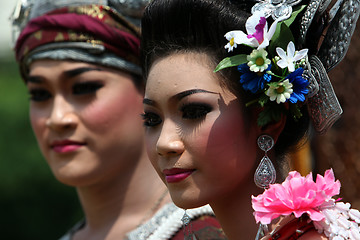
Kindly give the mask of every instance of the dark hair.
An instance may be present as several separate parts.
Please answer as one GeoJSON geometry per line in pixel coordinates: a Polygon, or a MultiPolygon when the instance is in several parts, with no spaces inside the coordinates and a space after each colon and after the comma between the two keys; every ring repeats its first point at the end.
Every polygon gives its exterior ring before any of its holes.
{"type": "MultiPolygon", "coordinates": [[[[146,9],[142,21],[142,31],[141,54],[144,78],[146,79],[152,64],[157,59],[179,52],[197,52],[206,53],[214,63],[214,67],[224,58],[228,56],[228,54],[224,47],[228,41],[224,37],[225,33],[232,30],[240,30],[245,31],[245,24],[246,20],[250,15],[249,8],[244,7],[244,1],[240,1],[242,5],[238,5],[226,0],[153,0],[146,9]]],[[[309,120],[306,109],[302,109],[304,115],[300,120],[296,121],[290,116],[288,116],[285,128],[281,134],[275,147],[275,152],[279,159],[282,159],[283,155],[304,136],[309,124],[309,120]]],[[[247,99],[249,94],[244,92],[239,82],[239,73],[235,67],[220,71],[220,73],[226,84],[239,98],[243,104],[247,99]]],[[[238,47],[235,53],[250,53],[249,48],[242,47],[238,47]]],[[[250,118],[251,114],[245,114],[246,117],[250,118]]],[[[250,109],[244,107],[246,112],[250,109]]],[[[251,1],[249,4],[255,4],[251,1]]],[[[233,51],[230,55],[234,55],[233,51]]]]}

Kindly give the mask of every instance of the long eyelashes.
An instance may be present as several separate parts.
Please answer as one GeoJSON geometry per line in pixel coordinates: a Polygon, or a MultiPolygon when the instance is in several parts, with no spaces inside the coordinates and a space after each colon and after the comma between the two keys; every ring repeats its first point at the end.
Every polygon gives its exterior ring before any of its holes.
{"type": "Polygon", "coordinates": [[[146,113],[140,115],[142,116],[144,122],[144,126],[149,127],[153,127],[158,125],[161,124],[162,120],[159,115],[156,114],[151,112],[144,112],[146,113]]]}
{"type": "Polygon", "coordinates": [[[76,95],[82,95],[94,93],[99,89],[103,87],[104,85],[103,83],[95,81],[90,81],[92,82],[82,82],[74,84],[74,85],[72,88],[73,94],[76,95]]]}
{"type": "MultiPolygon", "coordinates": [[[[71,87],[71,91],[73,95],[82,95],[93,94],[97,92],[98,90],[104,86],[104,84],[98,81],[89,81],[87,82],[82,82],[76,83],[71,87]]],[[[48,90],[46,88],[40,87],[36,87],[34,88],[29,90],[30,100],[37,102],[47,101],[48,100],[52,97],[52,93],[48,90]]]]}
{"type": "Polygon", "coordinates": [[[212,111],[213,108],[209,105],[204,103],[187,103],[189,104],[184,104],[180,109],[180,110],[182,113],[182,117],[185,119],[193,119],[191,120],[201,119],[205,117],[208,113],[212,111]]]}
{"type": "MultiPolygon", "coordinates": [[[[207,114],[213,110],[213,109],[210,105],[202,103],[189,103],[181,106],[179,110],[181,113],[181,117],[184,119],[192,120],[196,120],[203,119],[207,114]]],[[[145,110],[145,114],[141,114],[144,122],[144,126],[149,127],[154,127],[162,123],[162,121],[161,117],[157,114],[153,112],[146,112],[145,110]]]]}
{"type": "Polygon", "coordinates": [[[39,88],[37,89],[33,89],[29,91],[30,99],[31,100],[37,102],[45,101],[51,98],[52,96],[50,92],[44,89],[39,88]]]}

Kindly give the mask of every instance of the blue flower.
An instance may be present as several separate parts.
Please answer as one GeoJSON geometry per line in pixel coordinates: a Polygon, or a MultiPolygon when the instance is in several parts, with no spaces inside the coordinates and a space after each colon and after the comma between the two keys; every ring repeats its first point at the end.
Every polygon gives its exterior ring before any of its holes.
{"type": "Polygon", "coordinates": [[[244,89],[253,92],[251,93],[255,93],[260,90],[264,89],[264,86],[266,82],[270,82],[272,76],[265,72],[271,69],[271,64],[269,64],[268,68],[263,72],[258,72],[256,73],[250,70],[249,66],[245,63],[238,66],[238,70],[241,74],[242,72],[240,79],[240,83],[242,83],[244,89]]]}
{"type": "Polygon", "coordinates": [[[297,101],[304,102],[305,100],[305,95],[308,94],[308,90],[307,87],[309,84],[309,82],[305,79],[302,76],[304,69],[302,68],[298,68],[293,72],[289,74],[286,78],[287,79],[293,84],[293,92],[290,97],[289,101],[292,103],[297,103],[297,101]]]}

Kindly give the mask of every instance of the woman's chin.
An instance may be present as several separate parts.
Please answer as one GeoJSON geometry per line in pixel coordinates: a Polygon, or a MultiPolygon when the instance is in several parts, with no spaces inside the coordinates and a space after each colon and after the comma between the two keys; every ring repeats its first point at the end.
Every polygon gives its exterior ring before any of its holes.
{"type": "Polygon", "coordinates": [[[170,193],[172,200],[177,207],[184,209],[188,209],[197,208],[209,204],[205,201],[201,201],[199,198],[192,196],[194,197],[188,196],[190,197],[180,196],[176,195],[178,194],[172,194],[170,190],[170,193]]]}
{"type": "Polygon", "coordinates": [[[92,169],[83,168],[81,169],[71,168],[62,167],[64,168],[52,169],[52,171],[56,179],[60,182],[66,185],[74,187],[81,187],[88,186],[96,184],[97,181],[99,181],[96,171],[92,171],[92,169]]]}

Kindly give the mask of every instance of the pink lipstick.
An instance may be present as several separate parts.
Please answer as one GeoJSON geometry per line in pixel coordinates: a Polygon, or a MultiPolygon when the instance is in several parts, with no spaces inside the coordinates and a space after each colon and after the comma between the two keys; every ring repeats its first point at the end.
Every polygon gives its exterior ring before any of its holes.
{"type": "Polygon", "coordinates": [[[193,169],[187,169],[173,168],[171,169],[166,169],[162,172],[165,174],[165,178],[168,183],[172,183],[179,182],[185,179],[192,174],[195,170],[193,169]]]}
{"type": "Polygon", "coordinates": [[[85,145],[84,143],[68,140],[63,140],[61,141],[55,141],[51,144],[51,148],[56,152],[59,153],[67,153],[75,151],[85,145]]]}

